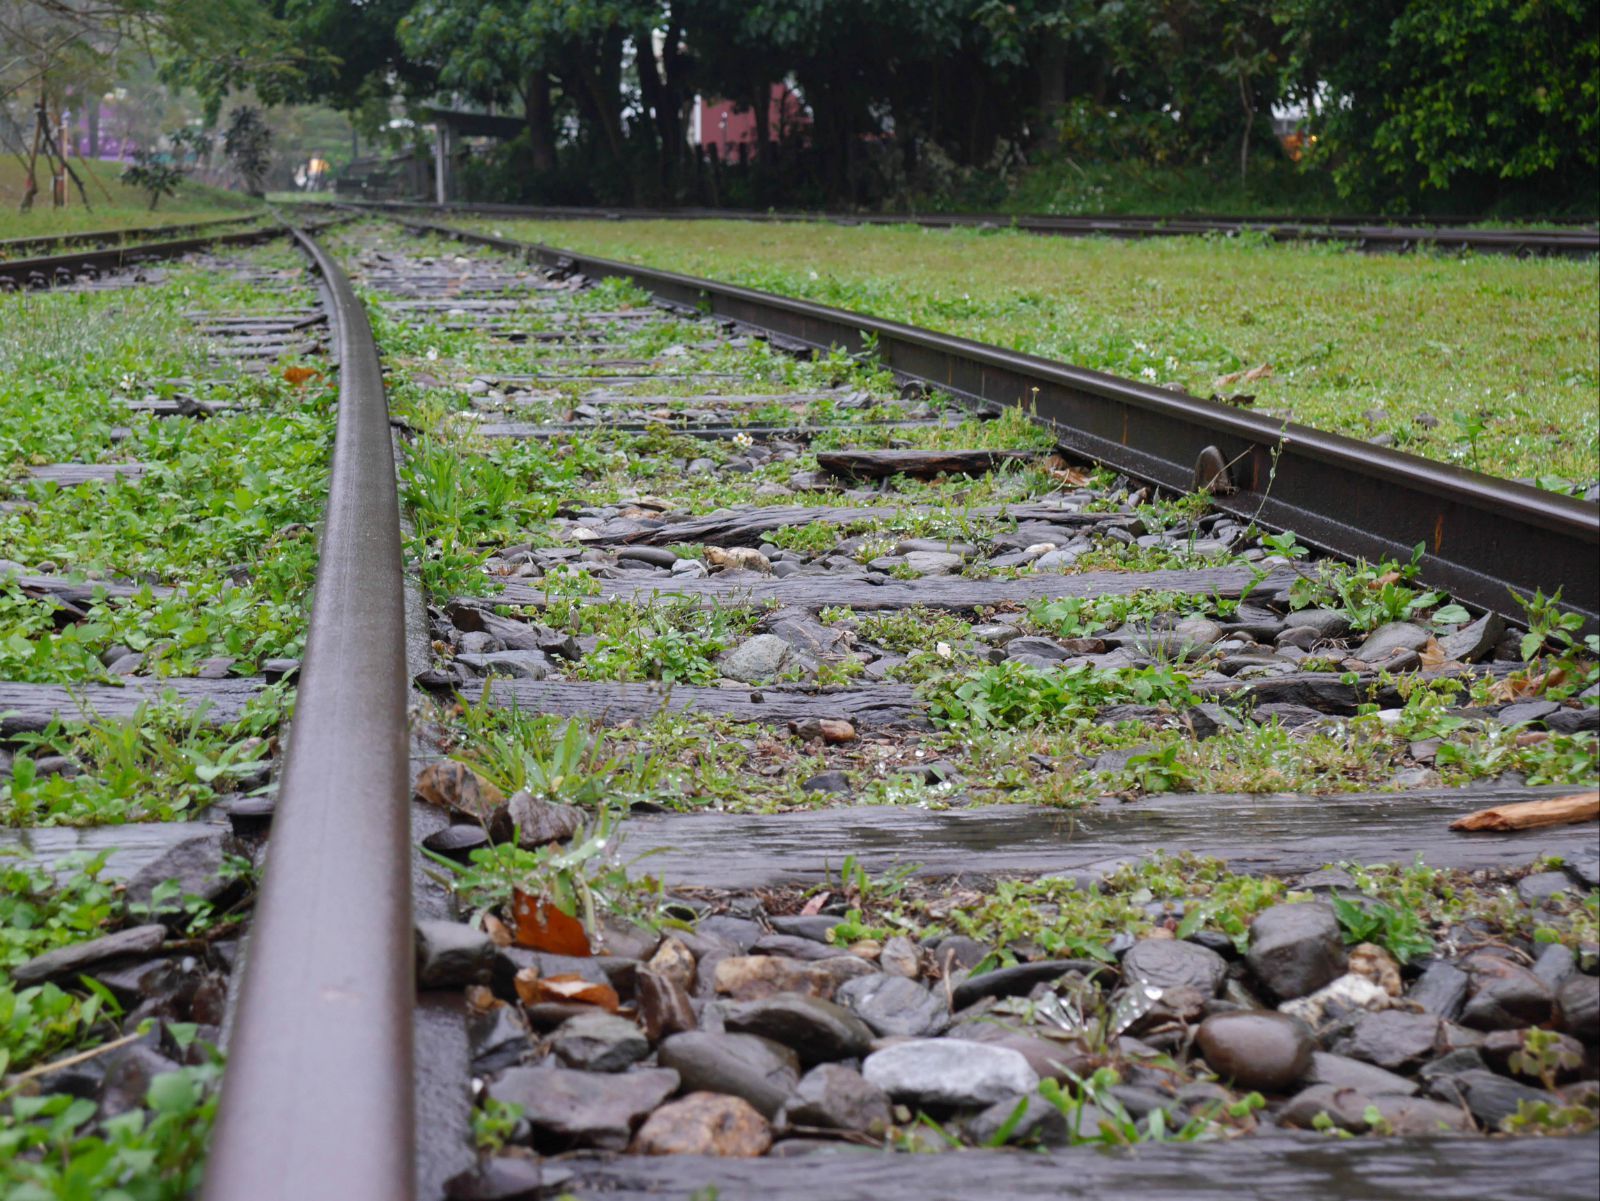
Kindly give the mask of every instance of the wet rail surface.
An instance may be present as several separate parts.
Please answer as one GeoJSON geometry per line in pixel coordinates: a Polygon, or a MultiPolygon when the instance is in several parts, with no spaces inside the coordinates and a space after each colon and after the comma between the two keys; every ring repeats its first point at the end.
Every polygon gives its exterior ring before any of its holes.
{"type": "MultiPolygon", "coordinates": [[[[478,1080],[498,1097],[509,1059],[486,1057],[485,1017],[506,1014],[460,1000],[487,954],[502,995],[505,971],[587,969],[466,937],[454,970],[420,948],[460,914],[421,871],[423,847],[454,857],[490,842],[489,829],[460,806],[406,803],[406,780],[448,763],[435,706],[587,717],[626,736],[668,709],[748,723],[823,746],[822,722],[846,722],[856,743],[909,771],[928,715],[922,694],[885,678],[897,656],[878,647],[855,678],[818,688],[815,667],[842,659],[823,611],[913,617],[1098,598],[1145,589],[1232,606],[1214,634],[1266,652],[1243,669],[1202,682],[1209,695],[1301,729],[1350,718],[1364,704],[1397,705],[1358,636],[1341,644],[1354,669],[1332,678],[1272,654],[1292,581],[1268,557],[1225,508],[1169,530],[1130,520],[1151,490],[1134,479],[1093,478],[1040,442],[1008,447],[998,415],[952,393],[790,378],[773,365],[767,328],[647,306],[586,303],[595,279],[572,261],[537,271],[520,258],[367,232],[330,249],[304,241],[328,287],[340,373],[340,434],[298,717],[279,800],[237,818],[273,833],[232,1050],[207,1198],[426,1198],[569,1190],[581,1196],[798,1196],[1061,1196],[1063,1172],[1089,1191],[1204,1197],[1204,1190],[1349,1197],[1493,1195],[1531,1187],[1549,1197],[1590,1195],[1597,1171],[1592,1140],[1371,1139],[1339,1142],[1254,1135],[1213,1146],[888,1156],[839,1142],[793,1159],[614,1158],[614,1132],[588,1142],[533,1103],[538,1146],[563,1129],[574,1155],[494,1160],[475,1172],[467,1116],[478,1080]],[[401,537],[380,352],[403,387],[449,391],[435,429],[400,421],[402,465],[435,440],[461,458],[498,446],[618,439],[634,467],[658,456],[685,477],[753,474],[774,463],[796,463],[784,496],[672,506],[640,489],[615,501],[568,500],[531,545],[487,544],[483,589],[427,589],[402,622],[401,537]],[[746,612],[814,678],[708,686],[586,678],[584,661],[604,648],[547,624],[586,606],[651,605],[665,598],[685,612],[746,612]],[[937,497],[917,482],[918,456],[935,486],[952,471],[991,490],[962,510],[973,534],[925,533],[937,497]],[[1064,567],[1113,543],[1176,556],[1167,566],[1006,576],[1055,553],[1064,567]],[[528,348],[522,370],[435,365],[422,344],[455,336],[480,349],[528,348]],[[769,540],[793,530],[837,531],[832,551],[791,551],[769,540]],[[888,531],[882,545],[839,555],[862,522],[888,531]],[[1045,494],[1006,491],[1030,469],[1051,473],[1045,494]],[[410,910],[415,907],[424,981],[413,994],[410,910]],[[389,347],[375,339],[346,273],[364,290],[389,347]],[[410,674],[411,752],[400,747],[410,674]],[[572,589],[567,569],[582,566],[595,586],[572,589]],[[976,563],[999,577],[970,579],[956,573],[976,563]]],[[[1101,871],[1163,850],[1190,849],[1227,860],[1238,872],[1301,876],[1343,859],[1496,870],[1559,854],[1593,885],[1592,826],[1484,836],[1445,832],[1448,819],[1474,807],[1559,794],[1508,783],[1497,788],[1321,797],[1184,795],[1081,808],[840,806],[790,814],[636,815],[628,852],[661,849],[641,866],[692,897],[824,883],[847,856],[873,872],[908,869],[934,878],[1101,871]]],[[[1132,668],[1167,656],[1145,635],[1020,648],[1014,629],[988,659],[1034,671],[1108,653],[1132,668]]],[[[1440,672],[1496,672],[1501,620],[1492,612],[1463,628],[1440,672]]],[[[298,314],[271,325],[214,323],[269,356],[305,330],[298,314]]],[[[626,1000],[643,965],[619,951],[592,961],[626,1000]]],[[[1534,719],[1583,731],[1587,711],[1568,703],[1534,719]]],[[[1416,651],[1391,646],[1380,665],[1391,675],[1420,667],[1416,651]]],[[[1161,725],[1169,716],[1137,704],[1121,717],[1161,725]]],[[[708,967],[739,948],[695,943],[708,967]]],[[[574,1013],[529,1005],[544,1029],[574,1013]]],[[[66,604],[72,584],[46,582],[66,604]]]]}

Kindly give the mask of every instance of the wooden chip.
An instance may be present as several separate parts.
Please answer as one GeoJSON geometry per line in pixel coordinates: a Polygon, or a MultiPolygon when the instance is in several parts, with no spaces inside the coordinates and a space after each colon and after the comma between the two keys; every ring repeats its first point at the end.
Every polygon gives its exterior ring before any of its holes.
{"type": "Polygon", "coordinates": [[[1450,829],[1473,831],[1510,831],[1591,821],[1600,818],[1600,791],[1591,791],[1543,800],[1506,804],[1468,814],[1450,824],[1450,829]]]}
{"type": "Polygon", "coordinates": [[[592,954],[587,934],[581,922],[563,912],[554,904],[544,898],[517,890],[513,895],[513,915],[516,944],[539,951],[586,958],[592,954]]]}
{"type": "Polygon", "coordinates": [[[321,373],[314,369],[301,366],[292,366],[284,369],[282,373],[283,378],[292,385],[299,386],[304,384],[312,379],[320,377],[321,373]]]}

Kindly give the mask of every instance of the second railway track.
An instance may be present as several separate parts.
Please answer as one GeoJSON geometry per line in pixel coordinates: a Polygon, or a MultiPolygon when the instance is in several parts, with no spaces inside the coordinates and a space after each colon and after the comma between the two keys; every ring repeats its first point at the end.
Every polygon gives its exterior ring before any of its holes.
{"type": "Polygon", "coordinates": [[[832,1197],[1057,1196],[1065,1173],[1105,1191],[1220,1198],[1247,1178],[1261,1195],[1589,1197],[1600,1167],[1592,1140],[1488,1140],[1506,1118],[1583,1109],[1593,1093],[1596,857],[1592,824],[1464,834],[1448,823],[1487,806],[1553,800],[1594,788],[1595,709],[1586,658],[1557,639],[1525,651],[1522,611],[1469,592],[1470,614],[1423,582],[1441,560],[1353,566],[1254,527],[1251,507],[1193,492],[1194,449],[1177,437],[1143,463],[1087,463],[1066,422],[1044,428],[999,404],[1003,373],[932,388],[909,335],[870,354],[815,312],[780,325],[732,289],[664,278],[653,297],[595,265],[367,225],[305,244],[326,284],[339,359],[339,422],[306,659],[277,802],[246,817],[272,826],[205,1192],[209,1199],[489,1196],[832,1197]],[[1531,1027],[1580,1063],[1517,1077],[1531,1027]],[[1093,1148],[1154,1139],[1163,1130],[1179,1140],[1103,1156],[1093,1148]],[[1020,1140],[1046,1148],[1033,1156],[976,1148],[1020,1140]]]}

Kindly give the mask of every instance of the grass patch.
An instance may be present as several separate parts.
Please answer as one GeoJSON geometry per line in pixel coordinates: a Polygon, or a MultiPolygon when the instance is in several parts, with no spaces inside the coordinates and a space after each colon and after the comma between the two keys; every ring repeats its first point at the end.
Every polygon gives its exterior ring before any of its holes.
{"type": "Polygon", "coordinates": [[[481,220],[478,228],[797,296],[957,334],[1151,383],[1175,383],[1200,396],[1241,391],[1221,377],[1269,364],[1272,373],[1250,384],[1256,411],[1363,438],[1388,434],[1402,450],[1506,476],[1591,484],[1600,476],[1600,376],[1594,353],[1600,330],[1593,262],[1432,254],[1368,256],[1330,246],[1270,244],[1263,239],[1180,238],[1127,242],[1105,239],[1054,239],[1019,233],[730,222],[526,222],[481,220]]]}
{"type": "Polygon", "coordinates": [[[122,163],[74,161],[72,165],[84,183],[92,208],[85,208],[69,180],[70,205],[63,209],[51,208],[48,177],[40,177],[40,192],[30,213],[18,212],[24,192],[26,178],[21,164],[8,154],[0,163],[0,239],[42,237],[51,235],[179,223],[188,218],[242,215],[263,209],[259,202],[241,194],[186,180],[151,213],[147,193],[118,182],[122,163]]]}

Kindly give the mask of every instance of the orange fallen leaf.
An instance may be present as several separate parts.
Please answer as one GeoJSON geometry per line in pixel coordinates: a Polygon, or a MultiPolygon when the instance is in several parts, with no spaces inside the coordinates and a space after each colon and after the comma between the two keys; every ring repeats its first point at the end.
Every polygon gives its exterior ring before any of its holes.
{"type": "Polygon", "coordinates": [[[581,922],[561,911],[556,905],[542,897],[516,890],[513,894],[513,920],[516,944],[540,951],[571,956],[586,957],[592,954],[587,934],[581,922]]]}
{"type": "Polygon", "coordinates": [[[1451,665],[1455,665],[1455,661],[1451,660],[1435,637],[1430,636],[1425,647],[1420,651],[1420,660],[1423,670],[1435,671],[1451,665]]]}
{"type": "Polygon", "coordinates": [[[513,942],[513,937],[509,928],[498,918],[492,914],[485,914],[483,921],[484,930],[494,945],[498,947],[510,946],[513,942]]]}
{"type": "Polygon", "coordinates": [[[313,379],[321,377],[321,373],[315,369],[302,366],[290,366],[283,370],[282,377],[293,386],[300,386],[313,379]]]}
{"type": "Polygon", "coordinates": [[[505,797],[499,788],[464,764],[452,760],[429,765],[419,773],[415,786],[416,795],[425,801],[486,825],[505,803],[505,797]]]}
{"type": "Polygon", "coordinates": [[[1582,822],[1600,819],[1600,791],[1590,791],[1544,800],[1512,803],[1474,812],[1452,822],[1449,828],[1456,830],[1479,831],[1508,831],[1582,822]]]}
{"type": "Polygon", "coordinates": [[[514,977],[514,986],[520,999],[527,1005],[555,1002],[562,1002],[592,1005],[614,1014],[620,1008],[620,997],[610,985],[586,980],[576,974],[560,974],[542,978],[534,968],[524,968],[514,977]]]}
{"type": "Polygon", "coordinates": [[[830,892],[823,892],[813,897],[807,901],[801,912],[801,916],[813,916],[819,914],[831,896],[830,892]]]}

